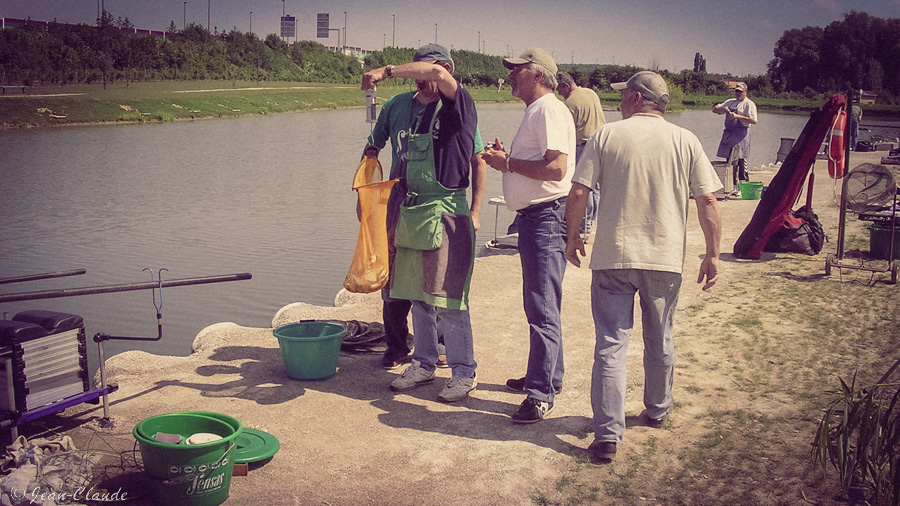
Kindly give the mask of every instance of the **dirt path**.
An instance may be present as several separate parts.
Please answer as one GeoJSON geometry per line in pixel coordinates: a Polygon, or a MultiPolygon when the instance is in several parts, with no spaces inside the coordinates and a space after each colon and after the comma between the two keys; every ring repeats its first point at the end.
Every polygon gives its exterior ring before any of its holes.
{"type": "MultiPolygon", "coordinates": [[[[896,287],[883,282],[886,276],[849,271],[824,277],[825,253],[835,251],[833,241],[817,256],[766,253],[760,261],[737,260],[729,253],[759,201],[724,200],[723,279],[711,292],[702,293],[694,282],[704,247],[696,216],[692,216],[686,269],[676,324],[676,409],[664,429],[630,426],[615,463],[603,467],[589,464],[585,451],[591,441],[590,375],[594,341],[589,299],[590,270],[569,267],[564,284],[565,386],[549,419],[530,426],[514,426],[509,418],[523,398],[505,389],[504,380],[523,374],[527,353],[527,327],[522,309],[520,264],[516,254],[478,258],[470,298],[480,385],[467,401],[446,405],[435,400],[443,381],[398,395],[387,388],[396,373],[381,369],[378,355],[342,355],[337,375],[323,382],[295,381],[286,377],[272,329],[245,328],[226,323],[206,328],[195,342],[196,353],[188,357],[159,357],[140,352],[123,353],[108,360],[110,376],[121,388],[111,396],[114,429],[99,429],[100,408],[84,405],[45,420],[42,425],[72,435],[80,449],[132,450],[131,428],[143,418],[160,413],[197,409],[227,413],[278,438],[282,448],[271,461],[232,481],[228,504],[567,504],[571,503],[762,504],[831,504],[837,493],[833,479],[813,470],[809,456],[818,410],[829,398],[824,394],[859,367],[867,377],[878,376],[898,354],[896,287]]],[[[297,304],[284,308],[273,320],[273,327],[308,317],[381,321],[378,295],[346,297],[334,309],[297,304]]],[[[822,162],[817,162],[814,207],[832,241],[836,236],[838,208],[832,201],[832,183],[822,162]]],[[[641,412],[642,370],[639,319],[629,355],[627,414],[631,422],[641,412]]],[[[862,223],[851,218],[847,228],[849,257],[864,257],[868,237],[862,223]]],[[[147,485],[138,474],[122,481],[134,497],[147,485]]],[[[772,169],[752,172],[751,179],[767,181],[775,174],[772,169]]],[[[875,154],[854,155],[854,165],[875,154]]]]}

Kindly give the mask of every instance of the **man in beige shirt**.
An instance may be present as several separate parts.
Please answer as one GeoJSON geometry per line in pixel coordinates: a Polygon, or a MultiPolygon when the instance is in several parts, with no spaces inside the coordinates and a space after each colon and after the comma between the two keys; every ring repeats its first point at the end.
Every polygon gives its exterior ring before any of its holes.
{"type": "MultiPolygon", "coordinates": [[[[576,164],[580,157],[586,143],[590,138],[606,121],[600,100],[596,92],[591,89],[579,87],[571,75],[566,72],[559,72],[557,76],[558,84],[556,89],[565,98],[565,104],[572,114],[576,130],[576,164]]],[[[581,230],[586,233],[592,229],[596,215],[599,192],[595,187],[589,196],[585,218],[581,224],[581,230]]]]}

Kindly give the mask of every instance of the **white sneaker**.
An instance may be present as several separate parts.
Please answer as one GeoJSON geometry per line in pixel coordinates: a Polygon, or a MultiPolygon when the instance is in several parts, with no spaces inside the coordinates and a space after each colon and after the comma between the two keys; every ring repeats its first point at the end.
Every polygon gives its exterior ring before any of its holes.
{"type": "Polygon", "coordinates": [[[465,378],[453,376],[446,382],[445,386],[438,395],[438,400],[445,402],[452,402],[461,400],[467,397],[469,393],[477,387],[477,375],[474,376],[465,378]]]}
{"type": "Polygon", "coordinates": [[[432,382],[435,378],[435,372],[422,368],[420,362],[416,360],[412,360],[411,365],[403,372],[401,376],[392,381],[390,385],[391,389],[395,391],[404,391],[412,389],[420,385],[432,382]]]}

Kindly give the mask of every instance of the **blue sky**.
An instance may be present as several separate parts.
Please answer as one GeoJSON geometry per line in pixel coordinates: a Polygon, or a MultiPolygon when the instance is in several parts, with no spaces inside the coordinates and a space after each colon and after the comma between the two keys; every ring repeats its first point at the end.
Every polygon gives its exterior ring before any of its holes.
{"type": "MultiPolygon", "coordinates": [[[[185,19],[206,26],[209,11],[210,24],[220,30],[251,30],[260,37],[279,32],[281,12],[297,17],[297,38],[315,40],[330,45],[338,45],[337,31],[328,39],[316,39],[316,13],[330,13],[330,26],[344,32],[346,11],[346,44],[367,49],[381,49],[384,44],[412,47],[435,41],[448,47],[477,51],[480,43],[487,53],[495,55],[518,54],[530,47],[544,47],[561,63],[611,63],[663,68],[675,71],[692,68],[694,54],[699,51],[707,61],[707,70],[739,75],[764,73],[775,44],[786,30],[810,25],[823,27],[853,10],[884,18],[900,18],[900,0],[759,0],[744,2],[725,0],[563,0],[548,2],[541,0],[448,1],[348,0],[188,0],[186,7],[183,0],[101,0],[114,18],[127,17],[138,28],[165,30],[173,20],[180,29],[185,19]]],[[[0,5],[0,17],[25,18],[94,24],[99,0],[4,0],[0,5]]]]}

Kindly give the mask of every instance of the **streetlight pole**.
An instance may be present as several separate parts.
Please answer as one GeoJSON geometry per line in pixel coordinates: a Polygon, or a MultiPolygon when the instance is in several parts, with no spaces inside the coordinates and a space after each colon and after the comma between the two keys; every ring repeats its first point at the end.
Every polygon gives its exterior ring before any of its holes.
{"type": "Polygon", "coordinates": [[[392,14],[392,47],[396,47],[395,40],[395,14],[392,14]]]}
{"type": "Polygon", "coordinates": [[[208,0],[208,15],[207,28],[208,32],[210,31],[210,27],[211,25],[210,21],[211,15],[211,0],[208,0]]]}
{"type": "Polygon", "coordinates": [[[344,33],[344,43],[342,47],[342,53],[345,52],[347,44],[347,39],[346,35],[347,27],[347,13],[348,12],[344,11],[344,33]]]}
{"type": "Polygon", "coordinates": [[[249,16],[250,28],[249,33],[252,38],[253,31],[252,33],[252,11],[250,11],[250,18],[249,16]]]}
{"type": "Polygon", "coordinates": [[[435,37],[434,41],[436,45],[437,43],[437,28],[438,26],[436,22],[435,24],[435,37]]]}
{"type": "Polygon", "coordinates": [[[479,51],[481,47],[480,31],[478,31],[478,36],[477,51],[479,51]]]}
{"type": "Polygon", "coordinates": [[[186,6],[187,2],[185,0],[183,7],[183,30],[187,29],[186,28],[186,6]]]}

